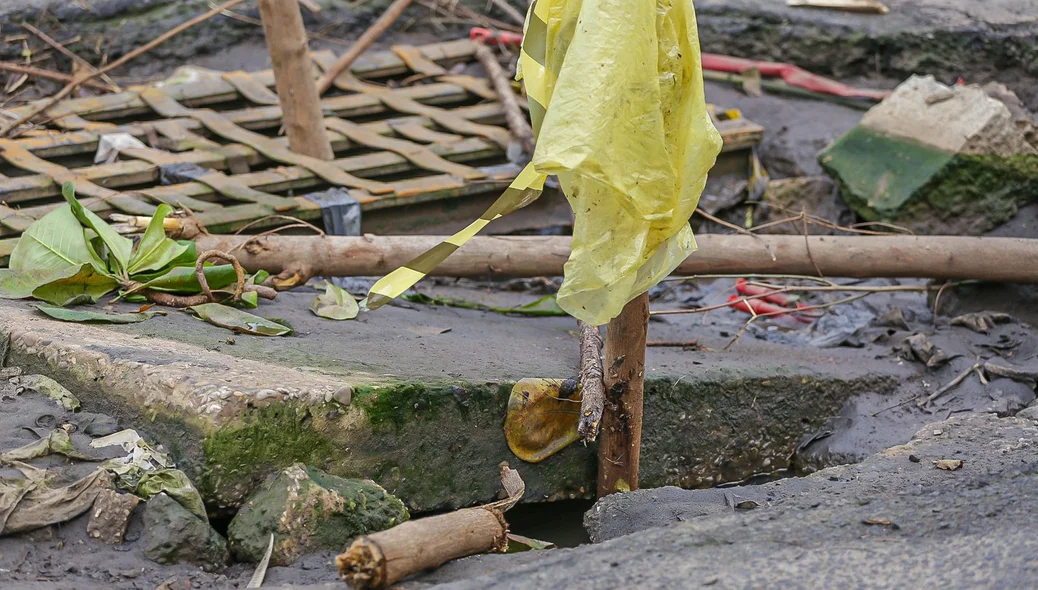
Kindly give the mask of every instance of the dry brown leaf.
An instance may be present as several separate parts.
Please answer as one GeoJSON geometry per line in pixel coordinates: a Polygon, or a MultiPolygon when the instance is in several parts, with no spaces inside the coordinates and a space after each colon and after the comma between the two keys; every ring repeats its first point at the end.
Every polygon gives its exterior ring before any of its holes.
{"type": "Polygon", "coordinates": [[[959,469],[964,466],[964,461],[956,459],[943,459],[941,460],[934,461],[936,468],[949,471],[954,471],[959,469]]]}
{"type": "Polygon", "coordinates": [[[872,525],[889,526],[893,524],[893,522],[887,519],[875,518],[865,518],[862,522],[867,525],[872,525]]]}

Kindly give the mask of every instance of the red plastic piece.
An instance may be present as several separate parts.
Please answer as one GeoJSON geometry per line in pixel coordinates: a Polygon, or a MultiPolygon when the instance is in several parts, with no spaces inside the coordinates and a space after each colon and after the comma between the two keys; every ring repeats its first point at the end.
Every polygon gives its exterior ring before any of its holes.
{"type": "Polygon", "coordinates": [[[470,28],[470,40],[479,41],[489,45],[521,45],[524,35],[510,32],[497,31],[478,27],[470,28]]]}
{"type": "Polygon", "coordinates": [[[766,315],[770,317],[776,317],[784,315],[788,315],[794,319],[803,323],[812,323],[814,319],[796,314],[796,309],[791,309],[770,303],[762,299],[747,299],[739,295],[731,295],[727,301],[730,307],[754,315],[766,315]]]}
{"type": "Polygon", "coordinates": [[[889,91],[857,88],[808,72],[792,64],[751,60],[716,54],[702,53],[702,65],[705,70],[733,73],[739,73],[751,69],[758,69],[762,76],[780,77],[788,84],[811,91],[849,98],[864,98],[881,100],[889,96],[889,91]]]}
{"type": "Polygon", "coordinates": [[[736,281],[736,289],[739,294],[747,296],[764,296],[760,299],[783,306],[793,305],[793,301],[789,298],[770,289],[754,285],[750,285],[746,279],[741,278],[736,281]]]}

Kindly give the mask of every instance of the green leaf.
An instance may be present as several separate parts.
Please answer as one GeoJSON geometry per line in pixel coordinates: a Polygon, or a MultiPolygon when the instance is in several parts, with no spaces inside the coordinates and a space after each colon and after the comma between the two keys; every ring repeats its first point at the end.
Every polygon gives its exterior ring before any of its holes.
{"type": "MultiPolygon", "coordinates": [[[[186,267],[174,267],[166,273],[147,282],[144,287],[154,290],[182,294],[195,294],[201,292],[201,287],[197,279],[194,266],[186,267]]],[[[202,270],[211,289],[220,289],[234,283],[237,277],[232,265],[218,265],[214,266],[205,266],[202,270]]]]}
{"type": "Polygon", "coordinates": [[[348,320],[356,318],[359,312],[359,306],[355,299],[345,290],[329,282],[326,282],[326,289],[324,294],[317,297],[311,305],[311,311],[317,316],[335,320],[348,320]]]}
{"type": "Polygon", "coordinates": [[[0,269],[0,298],[15,299],[24,299],[32,296],[32,292],[39,286],[64,278],[69,277],[79,272],[79,267],[72,266],[61,268],[42,269],[32,270],[22,270],[0,269]]]}
{"type": "Polygon", "coordinates": [[[543,550],[557,547],[554,543],[539,540],[511,533],[507,534],[508,545],[506,553],[513,553],[531,550],[543,550]]]}
{"type": "Polygon", "coordinates": [[[43,304],[39,304],[35,307],[52,318],[63,321],[85,323],[99,323],[128,324],[142,322],[156,315],[166,315],[161,311],[153,311],[129,313],[120,313],[110,314],[91,310],[71,309],[43,304]]]}
{"type": "Polygon", "coordinates": [[[129,262],[128,272],[132,275],[143,272],[160,270],[176,260],[187,250],[187,246],[182,245],[167,237],[163,225],[163,221],[174,209],[167,204],[163,203],[159,205],[148,226],[141,240],[129,262]]]}
{"type": "Polygon", "coordinates": [[[9,260],[9,268],[13,270],[26,270],[39,271],[53,269],[79,268],[83,265],[93,262],[88,250],[83,229],[69,206],[61,206],[35,222],[24,232],[13,250],[9,260]]]}
{"type": "Polygon", "coordinates": [[[263,270],[259,270],[248,279],[247,283],[252,284],[260,285],[270,276],[269,272],[263,270]]]}
{"type": "Polygon", "coordinates": [[[72,276],[56,280],[33,289],[32,296],[37,299],[60,306],[70,305],[87,301],[95,302],[101,297],[118,287],[118,282],[112,277],[98,273],[93,266],[87,264],[82,266],[78,272],[72,276]]]}
{"type": "Polygon", "coordinates": [[[564,316],[568,314],[557,304],[556,296],[553,294],[541,298],[531,303],[514,308],[504,309],[495,308],[494,310],[503,313],[515,314],[531,316],[564,316]]]}
{"type": "Polygon", "coordinates": [[[288,327],[238,309],[217,303],[207,303],[188,308],[206,322],[238,332],[264,336],[281,336],[290,334],[292,330],[288,327]]]}
{"type": "Polygon", "coordinates": [[[115,272],[121,273],[128,269],[133,242],[115,231],[93,212],[83,207],[75,197],[74,186],[72,182],[65,182],[62,187],[62,194],[68,202],[75,217],[85,226],[93,230],[102,240],[107,247],[110,255],[116,262],[115,272]]]}

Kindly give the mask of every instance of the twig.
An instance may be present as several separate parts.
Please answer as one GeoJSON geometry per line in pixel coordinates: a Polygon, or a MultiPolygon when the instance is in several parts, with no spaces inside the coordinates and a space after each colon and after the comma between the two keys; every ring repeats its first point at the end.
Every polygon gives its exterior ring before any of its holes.
{"type": "Polygon", "coordinates": [[[237,276],[237,280],[234,293],[231,301],[236,302],[240,299],[245,287],[245,272],[239,261],[233,255],[215,250],[208,250],[199,255],[195,267],[196,276],[204,294],[210,302],[215,302],[216,300],[208,284],[204,275],[204,263],[210,259],[218,259],[232,264],[237,276]]]}
{"type": "Polygon", "coordinates": [[[601,354],[603,342],[598,327],[590,325],[582,321],[578,321],[578,327],[580,334],[580,383],[582,392],[581,407],[581,414],[578,426],[578,433],[585,442],[593,442],[597,437],[604,409],[605,395],[603,364],[601,354]]]}
{"type": "Polygon", "coordinates": [[[525,23],[525,16],[507,2],[507,0],[490,0],[494,5],[512,19],[516,23],[522,27],[525,23]]]}
{"type": "Polygon", "coordinates": [[[185,22],[164,33],[152,41],[128,53],[100,69],[86,73],[78,77],[49,99],[38,103],[24,115],[0,129],[0,138],[5,137],[13,130],[37,116],[45,112],[70,94],[82,84],[96,77],[107,73],[121,66],[190,28],[213,17],[222,11],[241,3],[246,0],[230,0],[218,7],[185,22]]]}
{"type": "Polygon", "coordinates": [[[526,153],[531,155],[534,153],[536,144],[533,131],[525,116],[519,106],[514,93],[504,71],[498,62],[496,57],[490,49],[482,43],[475,42],[475,54],[486,71],[498,96],[505,113],[506,122],[512,133],[521,143],[526,153]]]}
{"type": "Polygon", "coordinates": [[[445,22],[468,24],[476,23],[482,26],[494,28],[504,31],[522,33],[521,27],[489,17],[455,1],[442,2],[437,0],[417,0],[420,4],[434,11],[438,11],[443,14],[460,17],[456,19],[441,19],[445,22]]]}
{"type": "Polygon", "coordinates": [[[701,349],[701,346],[697,340],[691,340],[687,341],[646,341],[646,347],[673,347],[701,349]]]}
{"type": "MultiPolygon", "coordinates": [[[[59,72],[8,62],[0,62],[0,70],[29,75],[35,77],[64,82],[68,83],[75,80],[73,76],[59,72]]],[[[83,85],[106,92],[113,91],[106,85],[92,81],[87,81],[83,85]]]]}
{"type": "MultiPolygon", "coordinates": [[[[43,41],[64,55],[85,68],[90,72],[97,71],[94,66],[43,32],[27,22],[23,22],[21,26],[38,37],[43,41]]],[[[108,85],[110,91],[119,92],[123,89],[106,74],[100,74],[100,76],[108,85]]]]}
{"type": "Polygon", "coordinates": [[[335,79],[350,67],[359,56],[392,25],[411,4],[412,0],[395,0],[375,22],[356,40],[352,46],[331,65],[317,81],[317,92],[319,96],[328,90],[333,84],[335,79]]]}
{"type": "Polygon", "coordinates": [[[923,400],[917,403],[918,407],[922,408],[931,403],[947,392],[960,384],[971,374],[979,370],[982,365],[980,363],[976,363],[961,373],[948,383],[923,400]]]}
{"type": "Polygon", "coordinates": [[[938,309],[941,297],[946,287],[950,286],[950,282],[946,281],[939,289],[935,297],[934,303],[933,314],[933,325],[936,326],[938,313],[938,309]]]}
{"type": "Polygon", "coordinates": [[[739,233],[753,237],[762,243],[767,251],[768,251],[773,261],[777,260],[777,257],[768,244],[762,238],[751,231],[728,222],[706,212],[701,209],[697,208],[694,213],[700,215],[708,220],[733,230],[739,233]]]}

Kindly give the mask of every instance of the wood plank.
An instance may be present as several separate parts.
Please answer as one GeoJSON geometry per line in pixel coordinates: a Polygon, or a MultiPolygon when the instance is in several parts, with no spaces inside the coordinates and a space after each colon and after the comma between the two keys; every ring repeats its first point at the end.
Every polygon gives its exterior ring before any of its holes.
{"type": "MultiPolygon", "coordinates": [[[[149,112],[147,108],[135,93],[141,87],[132,87],[126,92],[59,102],[60,110],[55,112],[75,114],[97,120],[108,120],[127,117],[149,112]]],[[[167,86],[163,89],[179,102],[194,108],[235,100],[240,96],[232,85],[218,77],[201,81],[193,81],[167,86]]],[[[358,59],[350,69],[354,74],[367,77],[384,77],[407,73],[409,69],[401,59],[390,51],[369,53],[358,59]]],[[[418,47],[425,57],[442,65],[449,65],[470,59],[474,52],[474,47],[468,38],[418,47]]],[[[274,87],[274,77],[271,69],[254,73],[255,81],[269,88],[274,87]]],[[[16,116],[28,111],[35,103],[10,109],[16,116]]]]}

